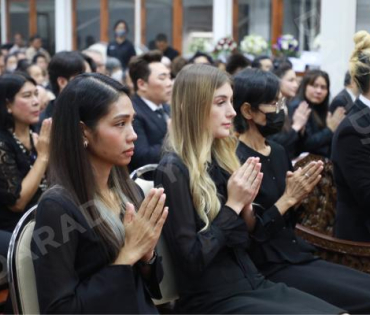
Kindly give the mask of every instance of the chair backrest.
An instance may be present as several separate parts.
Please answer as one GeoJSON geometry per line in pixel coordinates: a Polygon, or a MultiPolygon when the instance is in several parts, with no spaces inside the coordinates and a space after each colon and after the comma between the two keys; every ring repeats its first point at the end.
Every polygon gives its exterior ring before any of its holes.
{"type": "MultiPolygon", "coordinates": [[[[167,303],[175,300],[179,298],[175,280],[174,267],[170,254],[168,250],[166,242],[162,233],[158,243],[156,249],[158,253],[162,258],[163,268],[164,272],[164,276],[160,285],[162,296],[161,300],[152,299],[155,305],[159,305],[167,303]]],[[[131,173],[130,177],[140,186],[143,191],[145,195],[154,187],[154,181],[145,180],[139,177],[149,172],[153,172],[156,168],[158,164],[151,164],[142,167],[131,173]]]]}
{"type": "Polygon", "coordinates": [[[30,247],[32,237],[35,224],[34,216],[37,206],[35,206],[26,212],[18,223],[13,233],[10,243],[8,253],[8,273],[9,289],[13,307],[14,314],[39,314],[39,308],[33,261],[33,256],[30,247]]]}

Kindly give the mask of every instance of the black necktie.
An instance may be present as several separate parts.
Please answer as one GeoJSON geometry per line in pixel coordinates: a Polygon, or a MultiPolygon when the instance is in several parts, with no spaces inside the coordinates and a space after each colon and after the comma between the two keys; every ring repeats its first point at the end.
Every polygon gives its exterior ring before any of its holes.
{"type": "Polygon", "coordinates": [[[166,122],[167,121],[167,117],[168,117],[164,110],[162,109],[164,108],[159,108],[155,110],[156,115],[157,113],[158,118],[159,118],[166,122]]]}

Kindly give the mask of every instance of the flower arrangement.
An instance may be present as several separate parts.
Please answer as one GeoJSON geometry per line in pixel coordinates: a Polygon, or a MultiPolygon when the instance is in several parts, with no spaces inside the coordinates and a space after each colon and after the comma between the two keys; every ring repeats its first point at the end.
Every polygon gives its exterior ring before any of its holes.
{"type": "Polygon", "coordinates": [[[207,41],[205,38],[201,38],[199,37],[197,38],[193,38],[189,44],[189,52],[194,53],[198,51],[205,52],[207,51],[207,41]]]}
{"type": "Polygon", "coordinates": [[[224,57],[226,57],[237,49],[238,47],[237,43],[230,37],[225,37],[223,38],[222,38],[217,42],[213,51],[213,55],[217,58],[221,56],[224,57]]]}
{"type": "Polygon", "coordinates": [[[244,37],[240,44],[240,47],[241,51],[245,53],[250,55],[257,56],[267,52],[268,48],[268,44],[266,40],[261,36],[257,35],[249,35],[244,37]]]}
{"type": "Polygon", "coordinates": [[[288,34],[286,34],[279,37],[276,44],[273,47],[277,55],[291,57],[296,57],[298,56],[299,48],[299,44],[298,40],[293,37],[295,36],[288,34]]]}

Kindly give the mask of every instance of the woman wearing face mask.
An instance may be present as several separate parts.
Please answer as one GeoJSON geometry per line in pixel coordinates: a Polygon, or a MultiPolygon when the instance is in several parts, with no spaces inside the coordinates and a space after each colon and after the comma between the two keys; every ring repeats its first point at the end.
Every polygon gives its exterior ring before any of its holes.
{"type": "Polygon", "coordinates": [[[12,232],[25,210],[36,204],[45,187],[44,175],[47,167],[49,152],[49,137],[51,125],[50,119],[44,121],[41,128],[40,135],[38,136],[32,132],[31,127],[39,121],[40,107],[36,82],[26,74],[22,73],[16,73],[12,74],[6,74],[0,77],[0,199],[0,229],[12,232]]]}
{"type": "Polygon", "coordinates": [[[17,54],[18,53],[13,53],[6,56],[4,62],[5,60],[5,69],[6,73],[12,73],[16,70],[18,61],[17,54]]]}
{"type": "Polygon", "coordinates": [[[234,81],[234,107],[237,114],[234,121],[236,131],[240,133],[237,155],[242,163],[251,157],[258,157],[262,165],[261,170],[264,174],[259,191],[254,201],[255,218],[250,218],[251,233],[253,241],[250,253],[253,260],[257,267],[267,279],[276,282],[281,282],[313,295],[317,297],[352,313],[370,313],[370,292],[362,289],[370,283],[370,276],[343,266],[329,263],[319,259],[313,255],[315,249],[300,238],[296,236],[294,230],[297,208],[300,203],[314,187],[321,178],[320,174],[323,168],[323,162],[313,162],[302,169],[292,172],[292,166],[283,147],[276,143],[266,140],[266,134],[278,132],[282,125],[284,115],[283,104],[279,102],[279,81],[273,74],[257,70],[250,69],[237,74],[234,81]]]}
{"type": "Polygon", "coordinates": [[[114,26],[114,32],[115,40],[109,43],[107,50],[107,55],[113,57],[117,58],[121,63],[123,69],[126,69],[131,58],[136,55],[135,49],[132,43],[127,38],[127,34],[129,30],[126,21],[122,20],[118,20],[114,26]]]}
{"type": "Polygon", "coordinates": [[[282,95],[286,101],[286,107],[284,108],[285,116],[284,124],[281,132],[275,134],[268,137],[269,139],[282,145],[288,153],[290,158],[293,159],[297,151],[297,147],[303,131],[311,111],[306,101],[301,101],[291,120],[288,114],[288,108],[290,103],[295,96],[298,88],[298,85],[296,75],[291,65],[287,63],[283,63],[273,72],[280,80],[280,88],[282,95]]]}
{"type": "Polygon", "coordinates": [[[302,132],[302,137],[299,142],[296,153],[308,152],[326,157],[330,157],[330,150],[333,133],[345,116],[345,112],[344,108],[339,108],[332,114],[328,112],[329,100],[330,82],[328,74],[326,72],[319,70],[311,70],[304,76],[298,89],[297,96],[292,102],[288,109],[292,120],[302,101],[306,101],[308,103],[311,110],[308,120],[302,132]]]}
{"type": "Polygon", "coordinates": [[[247,223],[247,218],[252,215],[251,204],[258,190],[262,177],[258,158],[251,158],[241,166],[236,155],[236,140],[233,136],[232,121],[235,114],[232,104],[232,91],[230,79],[226,73],[208,65],[189,65],[182,69],[176,77],[171,101],[172,120],[168,146],[169,152],[163,157],[155,174],[155,183],[163,186],[166,192],[168,205],[172,210],[164,227],[164,233],[170,253],[176,266],[176,279],[180,297],[176,305],[180,313],[198,314],[339,314],[342,310],[317,298],[281,284],[276,284],[266,280],[257,270],[251,260],[248,252],[250,240],[247,223]]]}

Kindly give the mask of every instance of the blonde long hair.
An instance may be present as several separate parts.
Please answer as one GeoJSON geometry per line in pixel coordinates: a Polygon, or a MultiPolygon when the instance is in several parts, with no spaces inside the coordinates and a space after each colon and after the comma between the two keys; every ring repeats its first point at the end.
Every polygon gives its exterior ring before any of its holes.
{"type": "Polygon", "coordinates": [[[171,107],[171,124],[168,144],[170,149],[178,155],[189,170],[190,180],[190,189],[195,209],[206,226],[200,231],[206,230],[219,211],[221,206],[216,187],[207,170],[211,155],[222,168],[231,174],[240,166],[236,153],[237,140],[230,132],[230,137],[222,139],[214,139],[208,126],[211,108],[215,91],[226,83],[231,83],[229,76],[225,73],[212,66],[198,64],[187,66],[181,70],[176,79],[173,89],[171,107]]]}

